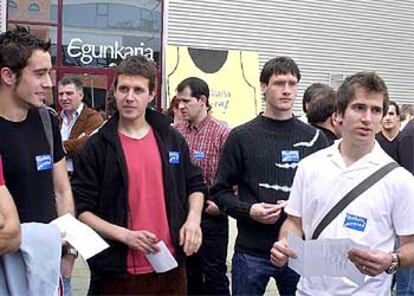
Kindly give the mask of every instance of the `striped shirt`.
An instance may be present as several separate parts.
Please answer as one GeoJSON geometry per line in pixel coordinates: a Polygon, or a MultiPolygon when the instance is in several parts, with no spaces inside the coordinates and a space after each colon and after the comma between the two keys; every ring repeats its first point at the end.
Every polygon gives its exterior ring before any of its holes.
{"type": "Polygon", "coordinates": [[[175,125],[176,129],[183,135],[189,145],[191,158],[196,165],[200,166],[203,172],[204,180],[209,188],[211,187],[214,181],[219,159],[223,145],[227,137],[230,130],[225,124],[217,120],[210,115],[207,115],[207,117],[201,121],[198,125],[191,127],[188,121],[180,122],[175,125]]]}

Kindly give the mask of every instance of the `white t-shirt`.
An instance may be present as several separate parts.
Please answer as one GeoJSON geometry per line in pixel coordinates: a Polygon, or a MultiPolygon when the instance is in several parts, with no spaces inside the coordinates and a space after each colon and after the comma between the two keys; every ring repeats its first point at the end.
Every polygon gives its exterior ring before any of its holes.
{"type": "MultiPolygon", "coordinates": [[[[391,172],[358,197],[349,205],[324,229],[318,238],[348,238],[371,249],[389,252],[394,251],[395,233],[402,235],[414,235],[414,178],[409,172],[402,168],[397,168],[391,172]]],[[[393,160],[382,150],[377,141],[372,151],[347,168],[337,147],[340,141],[336,141],[333,145],[309,156],[300,162],[294,180],[291,193],[285,211],[289,214],[301,218],[305,238],[310,239],[316,227],[329,210],[348,192],[375,171],[393,160]]],[[[375,277],[366,276],[364,284],[359,286],[346,278],[336,277],[320,277],[300,278],[297,295],[373,295],[377,296],[390,295],[391,276],[383,273],[375,277]]]]}

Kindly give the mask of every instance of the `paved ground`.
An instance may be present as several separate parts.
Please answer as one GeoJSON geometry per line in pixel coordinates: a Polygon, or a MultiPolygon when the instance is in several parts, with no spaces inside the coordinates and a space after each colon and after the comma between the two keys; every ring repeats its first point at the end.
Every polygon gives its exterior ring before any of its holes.
{"type": "MultiPolygon", "coordinates": [[[[82,296],[86,295],[89,284],[90,273],[86,264],[81,258],[76,261],[75,267],[72,278],[73,294],[75,296],[82,296]]],[[[229,249],[227,261],[228,270],[231,271],[231,259],[233,254],[234,240],[236,236],[237,232],[234,220],[230,218],[230,232],[229,249]]],[[[271,295],[276,296],[278,295],[276,287],[273,278],[267,288],[265,295],[271,295]]],[[[230,271],[228,274],[230,278],[230,271]]]]}

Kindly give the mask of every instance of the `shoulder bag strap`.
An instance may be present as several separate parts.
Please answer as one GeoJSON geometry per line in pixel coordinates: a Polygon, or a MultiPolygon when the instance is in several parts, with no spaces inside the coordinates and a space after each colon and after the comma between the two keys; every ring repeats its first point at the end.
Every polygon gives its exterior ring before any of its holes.
{"type": "Polygon", "coordinates": [[[39,111],[41,118],[44,130],[46,135],[50,150],[51,154],[52,162],[52,166],[54,162],[54,160],[53,162],[54,154],[53,135],[53,133],[50,115],[48,110],[46,109],[48,108],[42,107],[44,108],[40,108],[39,111]]]}
{"type": "Polygon", "coordinates": [[[312,236],[312,239],[317,239],[323,230],[354,200],[360,195],[376,183],[386,175],[393,170],[399,166],[396,162],[392,162],[382,167],[369,176],[355,187],[342,198],[324,217],[316,228],[312,236]]]}

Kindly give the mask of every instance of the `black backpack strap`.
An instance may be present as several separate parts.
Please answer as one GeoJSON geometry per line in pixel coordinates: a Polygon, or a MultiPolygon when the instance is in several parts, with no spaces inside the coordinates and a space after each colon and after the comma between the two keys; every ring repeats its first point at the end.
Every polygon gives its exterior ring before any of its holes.
{"type": "Polygon", "coordinates": [[[47,139],[49,146],[51,154],[52,162],[53,165],[54,161],[54,146],[52,125],[50,115],[48,109],[45,107],[39,109],[39,111],[43,126],[47,139]]]}
{"type": "Polygon", "coordinates": [[[323,230],[355,199],[364,192],[376,183],[386,175],[399,166],[396,162],[391,162],[384,166],[379,169],[369,176],[355,187],[342,198],[325,216],[318,225],[315,230],[312,236],[312,239],[317,239],[323,230]]]}

